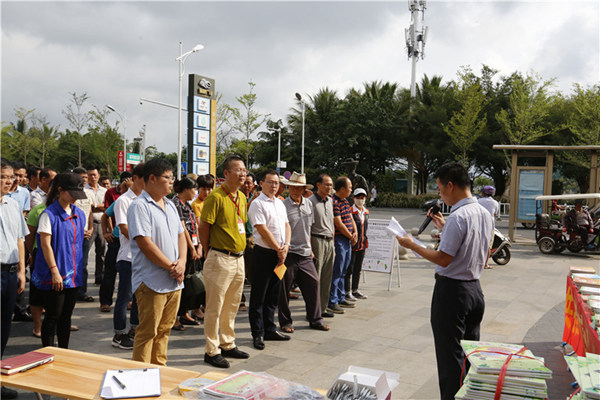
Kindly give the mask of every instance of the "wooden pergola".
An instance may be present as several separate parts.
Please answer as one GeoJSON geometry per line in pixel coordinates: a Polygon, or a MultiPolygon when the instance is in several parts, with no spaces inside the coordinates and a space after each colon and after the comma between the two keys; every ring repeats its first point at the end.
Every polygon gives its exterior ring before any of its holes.
{"type": "Polygon", "coordinates": [[[554,160],[554,153],[557,151],[574,151],[576,150],[588,152],[590,159],[590,168],[589,193],[595,193],[599,191],[600,181],[600,166],[599,162],[600,149],[600,145],[570,146],[519,145],[494,145],[493,149],[497,150],[510,151],[512,167],[511,172],[510,192],[509,237],[514,242],[514,226],[516,222],[531,222],[517,219],[518,206],[519,178],[519,169],[526,168],[530,170],[539,170],[544,172],[543,195],[550,195],[552,190],[552,176],[554,160]],[[518,162],[520,157],[538,157],[545,158],[545,166],[541,167],[519,167],[518,162]]]}

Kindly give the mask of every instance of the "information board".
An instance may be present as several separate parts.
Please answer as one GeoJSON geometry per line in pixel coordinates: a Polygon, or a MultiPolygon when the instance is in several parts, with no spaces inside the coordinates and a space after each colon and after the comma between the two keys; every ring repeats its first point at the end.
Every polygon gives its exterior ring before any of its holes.
{"type": "Polygon", "coordinates": [[[396,241],[395,237],[389,235],[385,228],[389,225],[389,220],[373,219],[369,219],[367,236],[369,245],[365,253],[362,269],[366,271],[381,272],[391,274],[392,272],[394,250],[396,241]]]}
{"type": "Polygon", "coordinates": [[[216,117],[217,107],[214,93],[215,87],[215,80],[195,74],[189,74],[189,80],[188,103],[188,136],[187,159],[189,167],[189,172],[199,175],[204,175],[210,173],[214,175],[216,171],[216,117]]]}
{"type": "Polygon", "coordinates": [[[518,204],[517,219],[519,221],[535,221],[536,213],[536,203],[535,198],[540,195],[544,195],[544,186],[545,174],[543,169],[531,169],[519,168],[518,204]]]}

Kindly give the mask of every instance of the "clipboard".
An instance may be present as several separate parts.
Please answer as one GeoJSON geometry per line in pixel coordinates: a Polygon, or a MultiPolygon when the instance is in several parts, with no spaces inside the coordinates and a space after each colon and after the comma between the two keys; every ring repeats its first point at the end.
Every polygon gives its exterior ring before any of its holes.
{"type": "Polygon", "coordinates": [[[159,368],[144,368],[142,369],[131,369],[107,370],[104,376],[100,393],[100,397],[104,399],[114,399],[144,397],[155,397],[161,395],[161,381],[159,368]]]}

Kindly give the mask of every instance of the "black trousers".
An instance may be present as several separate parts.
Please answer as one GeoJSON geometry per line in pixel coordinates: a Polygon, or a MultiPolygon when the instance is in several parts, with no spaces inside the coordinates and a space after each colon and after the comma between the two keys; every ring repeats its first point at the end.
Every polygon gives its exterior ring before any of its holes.
{"type": "MultiPolygon", "coordinates": [[[[465,355],[460,344],[460,340],[479,340],[480,334],[480,326],[484,313],[485,305],[484,298],[479,281],[461,281],[445,278],[436,279],[431,306],[431,324],[433,332],[437,362],[439,386],[442,399],[452,399],[461,386],[461,372],[465,355]]],[[[465,374],[468,369],[468,362],[465,374]]]]}
{"type": "Polygon", "coordinates": [[[265,332],[272,332],[276,331],[275,317],[275,310],[278,304],[278,300],[282,284],[281,281],[274,272],[274,270],[278,263],[278,256],[276,251],[255,245],[253,253],[252,281],[249,306],[249,315],[252,337],[260,337],[264,336],[265,332]]]}
{"type": "Polygon", "coordinates": [[[289,292],[294,282],[298,284],[305,302],[307,319],[312,324],[317,324],[322,323],[320,296],[320,280],[311,256],[303,256],[289,252],[285,262],[287,269],[284,277],[278,305],[278,316],[280,327],[293,324],[289,307],[289,292]]]}
{"type": "Polygon", "coordinates": [[[49,290],[40,290],[43,305],[46,310],[41,330],[42,346],[54,346],[54,338],[56,333],[59,348],[68,348],[70,335],[71,319],[77,298],[78,292],[78,288],[68,288],[61,291],[49,290]]]}
{"type": "Polygon", "coordinates": [[[119,238],[113,238],[113,241],[108,243],[105,259],[104,275],[99,289],[100,305],[112,305],[117,271],[116,270],[116,265],[118,253],[120,246],[120,242],[119,238]]]}
{"type": "Polygon", "coordinates": [[[352,251],[351,259],[345,278],[345,290],[346,294],[357,291],[359,286],[361,270],[366,250],[361,250],[357,251],[352,251]]]}

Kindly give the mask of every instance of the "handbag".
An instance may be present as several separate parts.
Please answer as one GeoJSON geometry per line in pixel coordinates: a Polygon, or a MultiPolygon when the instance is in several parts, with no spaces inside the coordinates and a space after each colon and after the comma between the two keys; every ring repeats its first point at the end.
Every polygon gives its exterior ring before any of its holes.
{"type": "Polygon", "coordinates": [[[205,292],[205,287],[203,274],[201,271],[197,271],[186,275],[184,279],[184,287],[189,290],[191,295],[198,295],[205,292]]]}

